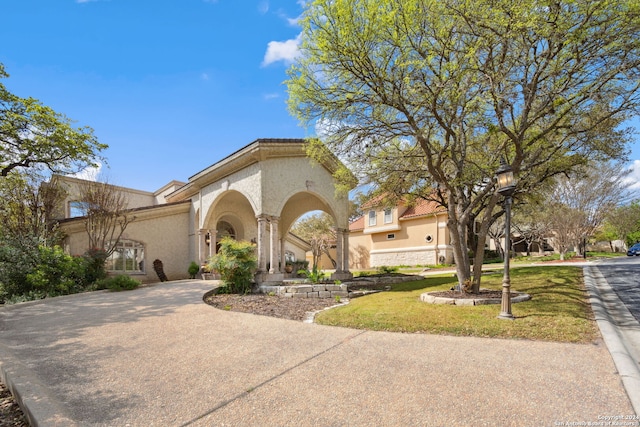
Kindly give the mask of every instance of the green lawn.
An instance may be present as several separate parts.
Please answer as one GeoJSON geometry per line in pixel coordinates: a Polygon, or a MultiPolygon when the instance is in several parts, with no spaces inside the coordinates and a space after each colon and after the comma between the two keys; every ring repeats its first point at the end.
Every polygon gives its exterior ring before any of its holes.
{"type": "MultiPolygon", "coordinates": [[[[496,319],[501,309],[499,304],[470,307],[428,304],[419,300],[420,293],[448,289],[456,283],[456,279],[450,274],[446,277],[432,277],[416,282],[394,285],[390,291],[352,299],[348,305],[322,312],[316,318],[316,323],[364,329],[403,332],[419,332],[465,336],[513,338],[582,343],[593,342],[599,335],[588,300],[582,277],[582,269],[578,267],[560,266],[511,268],[512,290],[525,292],[531,295],[532,300],[511,305],[515,321],[496,319]]],[[[483,275],[482,288],[501,289],[502,274],[501,270],[491,274],[483,275]]]]}

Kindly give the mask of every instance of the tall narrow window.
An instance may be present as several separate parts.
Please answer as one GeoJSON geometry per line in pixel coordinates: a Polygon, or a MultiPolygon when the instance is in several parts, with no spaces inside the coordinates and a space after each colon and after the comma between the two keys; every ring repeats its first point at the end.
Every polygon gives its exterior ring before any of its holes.
{"type": "Polygon", "coordinates": [[[369,226],[375,226],[376,224],[376,212],[372,210],[373,211],[369,211],[369,226]]]}
{"type": "Polygon", "coordinates": [[[387,208],[389,209],[385,209],[384,214],[384,222],[385,224],[392,223],[393,221],[393,212],[391,208],[387,208]]]}
{"type": "Polygon", "coordinates": [[[144,262],[144,245],[139,242],[128,240],[121,240],[116,246],[116,248],[106,261],[105,266],[106,270],[110,272],[129,273],[144,273],[145,269],[144,262]]]}

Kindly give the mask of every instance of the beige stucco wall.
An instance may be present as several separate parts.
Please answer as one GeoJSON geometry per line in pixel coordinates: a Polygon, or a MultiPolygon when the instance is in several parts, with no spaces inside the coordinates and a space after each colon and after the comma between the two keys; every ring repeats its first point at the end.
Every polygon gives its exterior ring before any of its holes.
{"type": "Polygon", "coordinates": [[[349,252],[350,268],[356,270],[368,269],[370,267],[371,235],[365,235],[360,231],[349,233],[349,252]]]}
{"type": "Polygon", "coordinates": [[[371,267],[406,265],[434,265],[438,263],[443,256],[446,263],[451,260],[451,249],[449,245],[449,238],[444,220],[444,216],[440,215],[438,219],[433,215],[399,221],[402,227],[399,231],[372,234],[372,248],[370,254],[371,267]],[[388,234],[394,234],[393,240],[388,238],[388,234]]]}
{"type": "Polygon", "coordinates": [[[442,262],[451,263],[453,258],[446,226],[446,214],[427,215],[406,219],[398,219],[398,214],[402,215],[402,209],[399,213],[398,208],[392,208],[393,215],[392,222],[384,223],[384,210],[376,209],[376,225],[369,226],[369,211],[365,212],[365,226],[363,230],[351,232],[349,237],[350,265],[352,269],[365,269],[383,266],[416,265],[434,265],[442,262]]]}
{"type": "MultiPolygon", "coordinates": [[[[131,276],[145,283],[160,281],[153,268],[153,260],[160,259],[163,263],[164,271],[169,280],[188,278],[187,268],[193,259],[189,251],[189,204],[184,203],[177,205],[159,207],[135,212],[136,219],[129,224],[121,239],[138,241],[144,245],[144,262],[145,270],[143,274],[131,274],[131,276]]],[[[85,253],[88,248],[88,238],[84,229],[82,219],[66,222],[61,225],[62,229],[68,236],[65,242],[65,249],[69,254],[78,255],[85,253]]]]}
{"type": "MultiPolygon", "coordinates": [[[[70,203],[82,199],[80,197],[82,186],[93,182],[71,177],[61,176],[54,177],[63,187],[68,192],[63,203],[64,211],[57,212],[57,216],[64,218],[70,218],[70,203]]],[[[156,205],[156,199],[153,193],[143,191],[119,186],[111,186],[118,191],[126,196],[126,208],[131,209],[156,205]]]]}

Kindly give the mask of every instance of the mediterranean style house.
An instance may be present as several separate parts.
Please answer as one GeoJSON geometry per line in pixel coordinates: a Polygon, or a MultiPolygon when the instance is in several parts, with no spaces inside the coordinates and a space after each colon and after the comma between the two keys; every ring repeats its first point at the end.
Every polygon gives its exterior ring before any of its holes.
{"type": "MultiPolygon", "coordinates": [[[[360,208],[366,213],[349,224],[349,257],[351,270],[365,270],[385,266],[423,266],[453,263],[453,254],[447,224],[447,210],[435,202],[419,199],[412,203],[400,202],[391,207],[378,197],[367,202],[360,208]]],[[[335,257],[336,247],[332,245],[330,251],[331,257],[321,256],[319,262],[319,269],[333,269],[331,258],[335,257]]],[[[311,264],[313,258],[312,253],[308,250],[306,258],[311,264]]]]}
{"type": "MultiPolygon", "coordinates": [[[[330,154],[317,163],[306,156],[304,139],[259,139],[190,177],[186,183],[173,181],[153,193],[122,187],[115,187],[127,197],[127,214],[132,220],[127,226],[115,251],[107,261],[109,273],[122,273],[132,275],[144,282],[152,282],[158,279],[153,267],[154,260],[162,260],[164,272],[170,280],[187,278],[190,262],[196,262],[203,266],[216,251],[217,243],[225,236],[252,242],[257,246],[258,264],[256,281],[260,283],[277,282],[285,278],[284,268],[287,261],[304,260],[309,244],[289,233],[290,226],[300,217],[309,211],[322,210],[333,217],[338,236],[336,244],[337,252],[334,279],[347,279],[351,277],[349,270],[349,204],[347,195],[336,194],[333,174],[340,165],[339,160],[330,154]]],[[[67,196],[60,210],[60,227],[66,234],[65,249],[69,254],[80,255],[90,249],[83,206],[87,206],[80,197],[82,185],[88,182],[76,178],[57,176],[52,177],[67,189],[67,196]]]]}
{"type": "Polygon", "coordinates": [[[409,204],[401,202],[391,207],[385,206],[379,198],[370,201],[363,206],[365,214],[350,224],[349,234],[351,269],[365,269],[383,266],[420,265],[434,265],[453,262],[453,256],[447,224],[447,211],[435,202],[421,199],[409,204]]]}

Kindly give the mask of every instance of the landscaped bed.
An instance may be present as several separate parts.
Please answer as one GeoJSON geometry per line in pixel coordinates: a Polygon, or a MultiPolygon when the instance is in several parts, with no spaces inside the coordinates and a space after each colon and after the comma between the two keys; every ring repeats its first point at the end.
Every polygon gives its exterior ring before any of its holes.
{"type": "MultiPolygon", "coordinates": [[[[420,295],[425,292],[438,291],[447,291],[458,282],[451,274],[440,277],[432,277],[418,281],[391,285],[391,290],[350,300],[350,304],[317,313],[315,322],[322,324],[374,330],[429,333],[468,336],[512,338],[584,343],[594,342],[599,336],[582,278],[582,269],[578,267],[563,266],[513,267],[511,274],[513,290],[530,294],[531,300],[513,305],[512,310],[516,320],[498,320],[500,305],[463,306],[430,304],[420,301],[420,295]]],[[[286,298],[265,295],[216,295],[204,300],[219,308],[303,321],[307,312],[320,310],[337,304],[333,299],[286,298]]],[[[481,287],[497,291],[501,289],[502,271],[483,276],[481,287]]]]}

